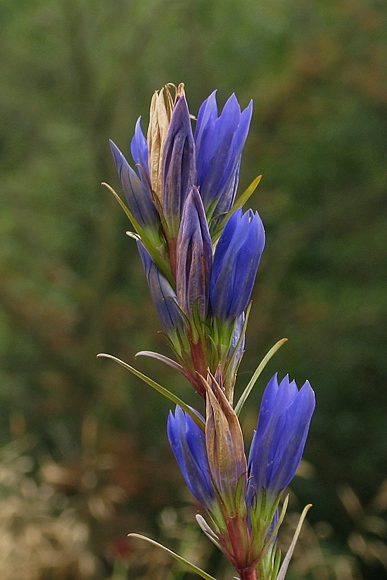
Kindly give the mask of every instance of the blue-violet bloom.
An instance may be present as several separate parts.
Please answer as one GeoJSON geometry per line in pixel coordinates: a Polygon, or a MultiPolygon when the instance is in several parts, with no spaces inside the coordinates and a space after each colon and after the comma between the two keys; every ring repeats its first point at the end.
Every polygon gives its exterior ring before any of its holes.
{"type": "Polygon", "coordinates": [[[140,123],[141,123],[141,116],[137,121],[135,127],[135,132],[131,142],[131,151],[132,157],[135,163],[138,167],[140,177],[143,182],[145,181],[149,188],[150,179],[149,176],[148,153],[148,143],[142,131],[140,123]]]}
{"type": "Polygon", "coordinates": [[[219,116],[216,98],[216,90],[203,103],[199,109],[195,133],[197,181],[206,211],[212,206],[211,217],[216,217],[226,213],[230,210],[234,202],[236,191],[238,185],[241,156],[248,132],[252,114],[252,101],[242,113],[237,99],[234,94],[229,98],[219,116]]]}
{"type": "Polygon", "coordinates": [[[205,437],[204,433],[196,424],[191,417],[184,412],[178,405],[175,411],[175,415],[170,411],[167,424],[167,430],[169,442],[181,471],[187,485],[194,496],[203,506],[210,510],[215,499],[215,495],[213,489],[210,478],[210,470],[207,457],[205,437]]]}
{"type": "Polygon", "coordinates": [[[227,222],[218,242],[214,257],[210,288],[210,300],[213,312],[217,316],[223,321],[236,319],[245,311],[250,299],[265,241],[265,234],[263,225],[258,213],[248,210],[244,215],[240,207],[231,216],[227,222]]]}
{"type": "Polygon", "coordinates": [[[308,380],[299,391],[296,384],[286,376],[278,385],[278,378],[276,374],[269,382],[266,388],[262,399],[257,426],[250,449],[249,460],[249,483],[252,488],[250,492],[260,495],[264,489],[273,500],[288,485],[294,476],[302,456],[312,415],[315,407],[315,396],[308,380]]]}
{"type": "Polygon", "coordinates": [[[145,179],[140,179],[136,173],[131,167],[124,156],[114,142],[110,141],[111,149],[124,194],[130,211],[140,227],[148,229],[149,228],[158,230],[160,222],[158,213],[153,202],[150,188],[145,179]]]}

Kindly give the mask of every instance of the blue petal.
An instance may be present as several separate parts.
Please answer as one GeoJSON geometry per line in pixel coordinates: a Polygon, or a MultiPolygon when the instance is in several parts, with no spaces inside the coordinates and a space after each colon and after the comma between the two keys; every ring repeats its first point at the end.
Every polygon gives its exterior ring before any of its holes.
{"type": "Polygon", "coordinates": [[[140,226],[158,227],[159,221],[159,216],[153,202],[151,192],[148,186],[141,180],[130,166],[124,156],[112,140],[110,145],[116,167],[129,209],[140,226]]]}
{"type": "Polygon", "coordinates": [[[288,485],[294,476],[302,456],[305,445],[310,422],[314,407],[314,394],[308,382],[303,386],[286,412],[285,422],[292,425],[291,431],[285,429],[278,441],[277,453],[273,462],[273,475],[270,484],[273,488],[282,489],[288,485]]]}
{"type": "Polygon", "coordinates": [[[131,142],[131,153],[134,161],[137,166],[139,166],[139,171],[140,177],[143,181],[144,173],[143,175],[144,170],[149,179],[148,152],[148,144],[146,139],[142,131],[140,123],[141,123],[141,116],[137,121],[135,127],[135,131],[134,136],[131,142]]]}
{"type": "Polygon", "coordinates": [[[196,424],[180,407],[176,407],[175,416],[170,411],[167,426],[168,439],[185,481],[195,498],[207,508],[210,510],[214,499],[214,494],[209,475],[209,468],[205,443],[205,436],[203,432],[196,424]]]}
{"type": "Polygon", "coordinates": [[[265,489],[274,497],[289,484],[295,473],[301,459],[305,444],[311,418],[314,410],[315,402],[314,393],[307,381],[299,391],[294,381],[290,382],[288,377],[284,378],[278,386],[277,374],[269,382],[263,395],[257,428],[253,438],[249,456],[249,470],[251,477],[251,485],[256,493],[260,493],[261,487],[265,489]]]}
{"type": "Polygon", "coordinates": [[[216,100],[216,95],[214,91],[202,105],[199,111],[195,134],[195,142],[197,150],[197,160],[198,184],[206,210],[216,201],[213,216],[218,216],[228,211],[234,202],[236,189],[238,184],[241,154],[246,140],[252,113],[252,102],[242,113],[235,95],[231,96],[226,103],[219,118],[216,100]]]}
{"type": "Polygon", "coordinates": [[[258,214],[251,211],[251,210],[242,215],[242,211],[239,207],[229,219],[223,231],[216,248],[212,272],[210,290],[210,299],[214,314],[222,320],[228,320],[239,317],[246,308],[250,299],[260,259],[264,246],[265,236],[262,222],[258,214]]]}

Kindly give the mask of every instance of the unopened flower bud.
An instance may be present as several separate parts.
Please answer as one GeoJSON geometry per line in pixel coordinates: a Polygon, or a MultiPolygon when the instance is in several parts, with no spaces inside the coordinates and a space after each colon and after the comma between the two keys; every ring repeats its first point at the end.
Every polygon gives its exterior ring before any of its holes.
{"type": "Polygon", "coordinates": [[[180,327],[184,326],[183,318],[177,304],[177,299],[176,294],[168,281],[159,270],[149,253],[139,240],[137,244],[146,275],[150,292],[158,314],[164,328],[168,332],[180,327]]]}
{"type": "Polygon", "coordinates": [[[212,260],[212,249],[211,240],[201,198],[195,186],[189,194],[184,205],[176,248],[177,272],[176,277],[178,301],[188,318],[192,318],[193,308],[197,308],[200,317],[204,320],[207,314],[209,297],[209,288],[212,260]]]}
{"type": "Polygon", "coordinates": [[[244,449],[243,434],[236,414],[222,390],[213,378],[209,377],[205,384],[206,390],[206,426],[205,430],[207,454],[212,480],[217,491],[223,502],[230,517],[240,512],[240,502],[237,496],[239,492],[244,499],[244,491],[247,483],[247,464],[244,449]]]}
{"type": "Polygon", "coordinates": [[[163,157],[163,180],[162,205],[168,231],[166,232],[167,238],[174,239],[178,233],[181,215],[184,203],[196,180],[195,149],[189,112],[187,103],[183,90],[177,97],[173,110],[170,123],[164,144],[163,157]]]}
{"type": "Polygon", "coordinates": [[[129,209],[134,218],[140,227],[153,232],[157,235],[160,227],[160,218],[152,199],[152,195],[146,180],[140,179],[136,172],[132,169],[124,156],[112,140],[110,144],[113,157],[129,209]]]}

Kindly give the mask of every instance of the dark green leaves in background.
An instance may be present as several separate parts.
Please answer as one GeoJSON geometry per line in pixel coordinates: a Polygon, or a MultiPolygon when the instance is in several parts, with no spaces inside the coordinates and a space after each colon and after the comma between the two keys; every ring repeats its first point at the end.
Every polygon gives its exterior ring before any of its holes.
{"type": "MultiPolygon", "coordinates": [[[[245,357],[239,379],[240,394],[260,359],[277,340],[285,336],[290,340],[276,355],[244,412],[245,428],[253,430],[262,386],[273,372],[289,373],[301,384],[307,377],[315,389],[318,403],[306,452],[305,477],[297,478],[293,487],[301,503],[315,503],[307,519],[328,553],[324,561],[328,577],[299,568],[295,578],[340,578],[336,562],[347,556],[353,578],[383,578],[386,569],[385,526],[366,527],[370,517],[380,522],[387,505],[380,488],[386,476],[387,439],[386,366],[387,287],[386,278],[387,4],[376,0],[212,0],[45,0],[19,1],[3,0],[0,9],[0,161],[2,201],[0,216],[0,439],[4,445],[32,436],[25,452],[31,459],[30,479],[52,486],[56,494],[77,498],[77,512],[90,531],[87,544],[97,563],[84,577],[74,570],[62,578],[125,578],[126,546],[122,553],[115,542],[129,531],[165,530],[158,517],[165,506],[184,506],[181,480],[167,448],[164,426],[169,405],[110,361],[96,359],[97,352],[109,352],[132,363],[134,354],[141,349],[169,352],[150,302],[135,245],[124,233],[130,226],[117,203],[99,183],[104,180],[119,188],[107,142],[110,137],[127,153],[136,118],[142,114],[145,131],[151,93],[167,82],[185,82],[192,114],[215,87],[221,104],[235,91],[243,107],[253,97],[255,110],[241,171],[241,192],[260,173],[264,176],[251,202],[266,224],[267,244],[256,286],[245,357]],[[122,490],[106,518],[94,507],[110,485],[122,490]],[[47,465],[68,470],[74,479],[67,483],[49,476],[47,465]],[[94,474],[95,486],[84,487],[84,472],[94,474]],[[99,466],[105,453],[113,460],[106,469],[99,466]],[[352,508],[359,498],[365,512],[352,508]]],[[[180,378],[154,361],[138,360],[140,370],[196,404],[195,397],[180,378]]],[[[184,578],[182,574],[158,576],[142,563],[127,578],[184,578]]],[[[213,557],[211,573],[221,575],[213,557]]]]}

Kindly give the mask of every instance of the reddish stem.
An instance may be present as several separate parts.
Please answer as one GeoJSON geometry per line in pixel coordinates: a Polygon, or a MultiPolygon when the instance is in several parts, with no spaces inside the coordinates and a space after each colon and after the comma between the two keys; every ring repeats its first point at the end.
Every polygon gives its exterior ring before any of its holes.
{"type": "Polygon", "coordinates": [[[240,571],[240,579],[243,580],[257,580],[257,576],[255,571],[250,571],[249,569],[245,569],[245,570],[240,571]]]}

